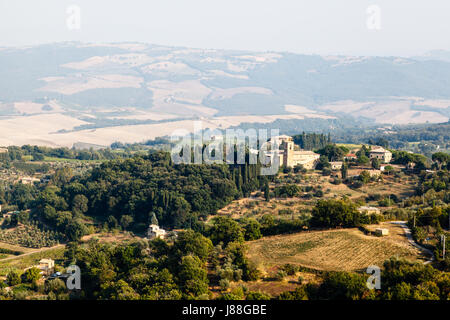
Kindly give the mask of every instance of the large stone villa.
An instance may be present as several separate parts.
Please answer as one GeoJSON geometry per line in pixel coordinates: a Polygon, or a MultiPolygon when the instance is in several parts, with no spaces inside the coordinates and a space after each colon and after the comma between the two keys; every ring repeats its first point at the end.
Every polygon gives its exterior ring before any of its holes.
{"type": "Polygon", "coordinates": [[[297,146],[295,145],[292,137],[286,135],[282,135],[268,140],[271,145],[274,141],[274,139],[278,139],[278,143],[280,147],[278,151],[279,163],[286,167],[294,167],[297,165],[301,165],[307,169],[314,169],[318,162],[320,157],[320,155],[312,151],[302,150],[297,146]]]}
{"type": "Polygon", "coordinates": [[[372,159],[377,159],[384,163],[389,163],[392,159],[392,154],[390,151],[386,150],[382,147],[378,146],[376,146],[372,148],[369,153],[369,158],[372,159]]]}

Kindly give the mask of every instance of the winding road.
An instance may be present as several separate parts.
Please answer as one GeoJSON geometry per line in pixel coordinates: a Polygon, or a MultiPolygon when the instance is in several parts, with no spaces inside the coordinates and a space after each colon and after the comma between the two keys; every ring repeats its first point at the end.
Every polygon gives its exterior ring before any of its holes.
{"type": "Polygon", "coordinates": [[[412,235],[410,228],[408,226],[406,221],[391,221],[392,224],[395,224],[401,226],[404,230],[405,235],[410,243],[412,245],[431,256],[430,260],[425,261],[424,264],[428,264],[434,261],[435,259],[434,253],[430,250],[416,243],[413,238],[412,235]]]}

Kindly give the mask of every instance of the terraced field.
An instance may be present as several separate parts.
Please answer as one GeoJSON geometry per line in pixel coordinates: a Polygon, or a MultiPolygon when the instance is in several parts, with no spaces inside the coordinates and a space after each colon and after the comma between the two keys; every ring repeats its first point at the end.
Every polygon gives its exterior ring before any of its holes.
{"type": "Polygon", "coordinates": [[[391,257],[405,258],[409,260],[419,260],[424,258],[421,252],[408,243],[406,237],[400,241],[398,237],[389,236],[381,238],[373,236],[367,236],[357,229],[302,232],[297,234],[268,237],[248,243],[249,247],[248,257],[262,269],[268,269],[288,263],[294,264],[321,270],[348,271],[365,269],[370,265],[382,266],[383,262],[391,257]]]}

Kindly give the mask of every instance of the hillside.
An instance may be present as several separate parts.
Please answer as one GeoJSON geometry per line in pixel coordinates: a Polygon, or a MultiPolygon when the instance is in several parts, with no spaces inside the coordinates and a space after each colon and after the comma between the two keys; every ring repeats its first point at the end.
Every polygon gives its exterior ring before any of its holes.
{"type": "Polygon", "coordinates": [[[108,145],[114,141],[135,142],[170,134],[177,128],[192,130],[192,120],[201,118],[206,126],[213,128],[224,128],[242,123],[268,123],[278,119],[297,120],[314,118],[325,119],[346,116],[383,123],[435,123],[448,121],[450,109],[450,63],[444,59],[425,58],[323,56],[286,53],[210,50],[168,47],[138,43],[102,44],[63,43],[19,48],[0,48],[0,126],[2,135],[0,145],[42,144],[71,146],[78,142],[102,145],[108,145]]]}

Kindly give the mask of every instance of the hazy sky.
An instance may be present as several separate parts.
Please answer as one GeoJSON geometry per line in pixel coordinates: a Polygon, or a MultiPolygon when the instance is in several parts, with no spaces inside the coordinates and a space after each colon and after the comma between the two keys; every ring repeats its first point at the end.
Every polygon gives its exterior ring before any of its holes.
{"type": "Polygon", "coordinates": [[[70,0],[0,0],[0,46],[26,45],[62,41],[103,42],[137,41],[157,44],[203,48],[215,48],[284,51],[303,53],[379,55],[413,55],[436,49],[450,50],[450,0],[249,0],[70,0]],[[80,8],[80,29],[70,30],[67,25],[76,26],[76,13],[67,13],[67,8],[73,4],[80,8]]]}

